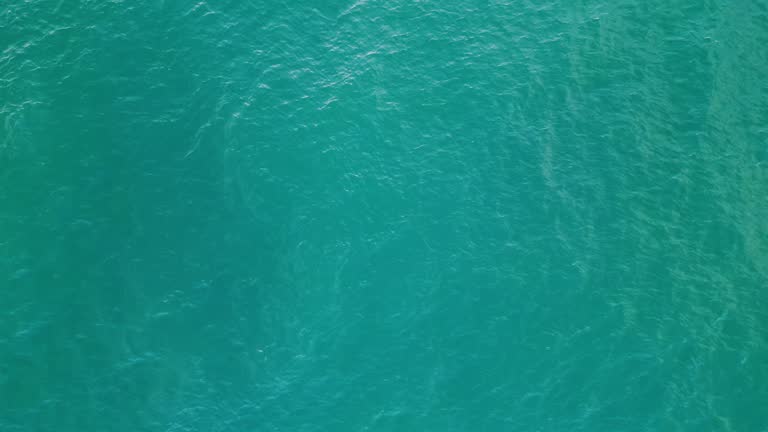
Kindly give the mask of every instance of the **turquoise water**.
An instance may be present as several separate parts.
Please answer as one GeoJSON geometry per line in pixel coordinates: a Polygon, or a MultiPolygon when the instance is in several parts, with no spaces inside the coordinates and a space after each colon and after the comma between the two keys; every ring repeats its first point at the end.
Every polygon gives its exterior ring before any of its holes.
{"type": "Polygon", "coordinates": [[[370,431],[768,431],[768,18],[768,1],[405,1],[350,0],[346,2],[9,0],[0,5],[0,431],[370,431]]]}

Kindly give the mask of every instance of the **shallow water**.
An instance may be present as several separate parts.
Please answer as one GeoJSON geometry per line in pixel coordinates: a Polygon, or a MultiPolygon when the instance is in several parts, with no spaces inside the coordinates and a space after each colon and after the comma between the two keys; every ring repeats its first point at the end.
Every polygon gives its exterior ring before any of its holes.
{"type": "Polygon", "coordinates": [[[768,2],[684,1],[369,1],[329,3],[224,0],[220,2],[11,0],[0,8],[0,431],[768,431],[768,200],[768,2]]]}

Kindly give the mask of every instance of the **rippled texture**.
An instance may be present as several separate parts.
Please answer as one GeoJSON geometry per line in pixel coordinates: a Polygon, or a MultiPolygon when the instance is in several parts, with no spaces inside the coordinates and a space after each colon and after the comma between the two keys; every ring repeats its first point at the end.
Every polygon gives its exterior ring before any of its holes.
{"type": "Polygon", "coordinates": [[[547,1],[471,0],[462,2],[361,0],[353,2],[9,0],[0,9],[0,431],[767,431],[768,391],[768,1],[547,1]]]}

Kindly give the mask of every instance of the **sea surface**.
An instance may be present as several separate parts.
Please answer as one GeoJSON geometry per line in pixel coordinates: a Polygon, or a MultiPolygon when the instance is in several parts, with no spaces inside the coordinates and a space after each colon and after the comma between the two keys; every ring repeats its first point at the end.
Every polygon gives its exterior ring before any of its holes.
{"type": "Polygon", "coordinates": [[[575,432],[768,432],[768,1],[510,0],[359,0],[318,2],[275,0],[4,0],[0,6],[0,432],[575,432]]]}

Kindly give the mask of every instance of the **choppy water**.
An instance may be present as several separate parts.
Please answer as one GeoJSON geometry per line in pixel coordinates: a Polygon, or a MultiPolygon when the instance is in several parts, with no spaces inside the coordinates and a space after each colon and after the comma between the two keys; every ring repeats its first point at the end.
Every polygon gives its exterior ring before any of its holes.
{"type": "Polygon", "coordinates": [[[360,0],[356,2],[9,0],[0,5],[0,431],[768,431],[768,80],[768,3],[764,1],[468,1],[360,0]]]}

